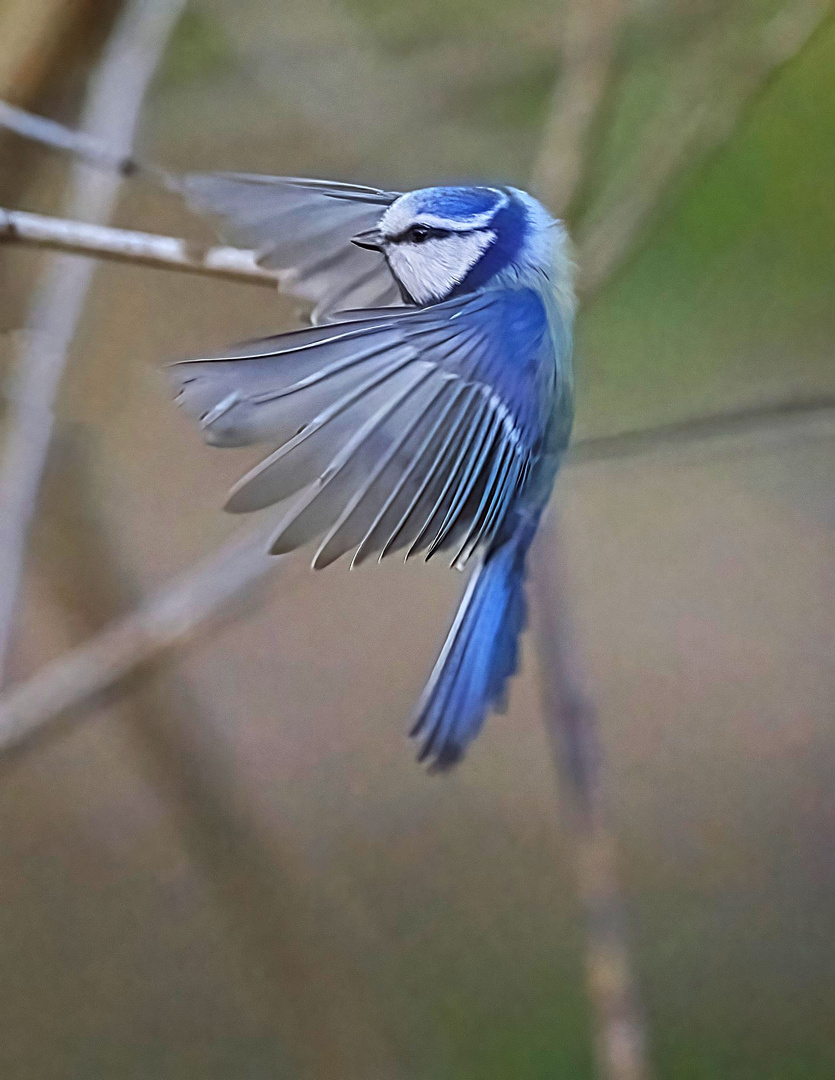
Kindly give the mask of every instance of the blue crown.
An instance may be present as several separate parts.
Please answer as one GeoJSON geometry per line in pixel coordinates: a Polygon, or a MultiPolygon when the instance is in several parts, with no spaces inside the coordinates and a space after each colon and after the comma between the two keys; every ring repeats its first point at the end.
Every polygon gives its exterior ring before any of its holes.
{"type": "Polygon", "coordinates": [[[447,186],[421,189],[414,192],[413,210],[417,213],[427,213],[459,222],[463,225],[471,225],[475,219],[481,219],[484,225],[488,224],[497,211],[507,204],[508,198],[506,193],[498,189],[487,187],[465,187],[447,186]]]}

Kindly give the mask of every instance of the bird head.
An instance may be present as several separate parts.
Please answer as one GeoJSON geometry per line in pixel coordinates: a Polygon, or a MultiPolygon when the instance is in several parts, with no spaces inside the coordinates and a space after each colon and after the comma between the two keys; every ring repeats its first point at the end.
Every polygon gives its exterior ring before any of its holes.
{"type": "Polygon", "coordinates": [[[474,290],[515,264],[539,257],[537,236],[555,224],[538,202],[521,191],[480,186],[422,188],[400,196],[386,211],[376,227],[354,237],[354,244],[383,252],[406,299],[418,305],[436,303],[460,292],[474,290]]]}

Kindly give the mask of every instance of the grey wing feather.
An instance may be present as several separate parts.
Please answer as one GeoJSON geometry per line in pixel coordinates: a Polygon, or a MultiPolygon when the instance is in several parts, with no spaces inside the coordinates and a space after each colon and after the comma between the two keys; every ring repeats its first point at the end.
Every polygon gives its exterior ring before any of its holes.
{"type": "Polygon", "coordinates": [[[412,495],[406,506],[402,497],[395,503],[393,509],[402,509],[400,516],[390,523],[383,519],[384,533],[369,536],[357,552],[354,563],[361,562],[368,552],[378,546],[380,558],[393,551],[408,547],[407,557],[421,548],[423,539],[438,516],[447,506],[451,488],[450,482],[457,467],[461,448],[470,436],[477,417],[477,389],[465,385],[460,400],[437,433],[423,459],[416,460],[411,489],[403,494],[412,495]]]}
{"type": "Polygon", "coordinates": [[[398,194],[344,183],[232,173],[186,175],[181,188],[189,204],[199,212],[220,218],[230,239],[256,251],[259,264],[282,272],[282,287],[288,292],[314,303],[314,322],[326,322],[338,307],[401,305],[400,293],[384,259],[378,253],[359,248],[350,242],[353,235],[373,227],[398,194]]]}
{"type": "Polygon", "coordinates": [[[477,301],[465,298],[407,314],[353,311],[349,322],[309,328],[241,347],[216,358],[181,362],[170,369],[181,407],[202,425],[206,440],[220,446],[269,441],[280,446],[235,485],[226,507],[234,513],[256,510],[295,497],[275,533],[272,551],[284,553],[322,536],[313,564],[323,567],[354,547],[355,562],[404,547],[432,552],[460,541],[456,559],[462,563],[499,528],[526,469],[536,433],[529,440],[514,427],[512,415],[495,389],[472,375],[492,364],[489,356],[477,352],[490,347],[490,335],[472,331],[464,316],[479,309],[477,301]],[[467,351],[467,375],[461,369],[462,353],[467,351]]]}
{"type": "Polygon", "coordinates": [[[445,404],[437,413],[424,418],[420,441],[414,446],[410,457],[364,534],[352,561],[352,566],[357,565],[377,551],[381,559],[390,551],[409,543],[424,519],[416,509],[423,502],[450,447],[459,434],[470,403],[467,387],[462,382],[447,389],[445,404]]]}
{"type": "Polygon", "coordinates": [[[314,568],[323,568],[353,548],[359,548],[380,517],[397,497],[398,484],[406,479],[406,470],[401,463],[409,452],[413,462],[420,448],[421,434],[425,432],[442,398],[449,398],[449,386],[443,383],[434,388],[422,411],[417,411],[393,440],[389,448],[359,485],[355,493],[330,527],[321,542],[313,560],[314,568]],[[381,509],[378,493],[381,484],[389,493],[381,509]]]}

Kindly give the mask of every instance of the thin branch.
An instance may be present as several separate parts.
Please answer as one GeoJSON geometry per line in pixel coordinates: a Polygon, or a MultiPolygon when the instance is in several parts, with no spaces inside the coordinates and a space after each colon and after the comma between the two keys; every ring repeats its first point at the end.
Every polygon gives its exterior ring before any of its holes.
{"type": "MultiPolygon", "coordinates": [[[[599,737],[593,712],[582,691],[566,617],[566,595],[559,536],[545,530],[534,553],[537,636],[545,711],[575,842],[577,882],[587,926],[586,971],[595,1022],[595,1047],[601,1075],[609,1080],[643,1080],[649,1075],[642,1018],[634,986],[600,764],[599,737]]],[[[184,643],[227,608],[229,601],[261,580],[276,563],[264,553],[266,537],[258,531],[238,549],[226,548],[131,615],[45,669],[33,679],[0,701],[0,750],[17,745],[53,719],[90,700],[138,666],[184,643]]],[[[649,178],[639,174],[619,205],[582,239],[579,261],[590,264],[585,279],[586,294],[599,287],[630,250],[658,199],[692,152],[719,144],[729,135],[745,103],[773,70],[797,51],[815,28],[809,23],[802,34],[777,33],[769,64],[761,64],[743,95],[697,123],[669,136],[671,144],[650,160],[649,178]]],[[[608,83],[612,47],[594,62],[576,60],[571,81],[578,98],[552,121],[537,180],[547,197],[562,209],[575,193],[582,174],[580,162],[588,157],[589,134],[608,83]],[[563,171],[547,172],[550,156],[564,136],[574,148],[563,171]]],[[[138,244],[110,235],[101,254],[212,274],[220,271],[176,241],[162,259],[152,254],[155,244],[171,244],[166,238],[143,238],[138,244]]],[[[589,443],[585,459],[644,449],[652,442],[630,435],[589,443]]],[[[717,426],[701,430],[661,429],[661,440],[716,434],[717,426]]],[[[248,280],[263,282],[263,277],[249,272],[255,261],[251,253],[240,253],[248,280]]],[[[824,5],[799,4],[806,13],[821,18],[824,5]]],[[[771,29],[795,25],[790,20],[771,24],[771,29]]],[[[573,456],[583,459],[583,446],[575,444],[573,456]]],[[[14,240],[24,239],[19,225],[14,240]]],[[[40,244],[50,240],[40,231],[40,244]]]]}
{"type": "Polygon", "coordinates": [[[12,243],[60,251],[77,255],[91,255],[97,258],[253,283],[277,288],[281,275],[258,266],[255,252],[224,246],[201,248],[182,239],[0,208],[0,243],[12,243]]]}
{"type": "MultiPolygon", "coordinates": [[[[588,932],[586,956],[587,978],[595,1018],[595,1041],[601,1075],[611,1080],[642,1080],[648,1075],[642,1018],[637,1007],[607,811],[595,716],[582,690],[567,621],[562,557],[556,532],[544,533],[534,554],[540,663],[546,717],[565,791],[576,849],[576,871],[588,932]]],[[[227,547],[80,648],[71,651],[0,701],[0,751],[19,745],[53,719],[120,681],[132,670],[182,645],[228,611],[229,602],[245,593],[279,563],[265,554],[267,530],[263,528],[227,547]]],[[[590,225],[579,240],[584,295],[595,292],[625,258],[673,179],[689,164],[722,144],[734,129],[745,106],[781,65],[792,59],[832,8],[821,0],[792,3],[761,34],[755,54],[720,97],[678,103],[650,133],[631,184],[612,210],[590,225]]],[[[619,4],[608,0],[609,33],[591,49],[590,18],[580,23],[575,53],[569,57],[536,175],[537,187],[562,212],[577,190],[588,154],[589,135],[610,77],[619,4]]],[[[277,277],[258,269],[252,253],[226,249],[194,253],[180,240],[112,230],[90,231],[71,223],[0,210],[0,239],[274,285],[277,277]]],[[[38,442],[20,438],[24,462],[33,459],[22,497],[16,504],[0,482],[0,511],[12,524],[12,594],[8,617],[14,604],[23,546],[51,428],[51,404],[91,271],[84,269],[80,290],[71,290],[69,327],[63,335],[43,317],[45,288],[31,346],[45,358],[40,377],[24,382],[14,400],[15,426],[47,430],[38,442]]],[[[3,595],[6,565],[0,563],[0,661],[3,653],[3,595]]],[[[119,179],[112,178],[110,205],[119,179]]],[[[70,217],[89,216],[75,208],[70,217]]]]}
{"type": "Polygon", "coordinates": [[[268,542],[275,526],[261,527],[230,542],[172,582],[130,614],[114,622],[98,635],[44,667],[38,675],[5,695],[0,704],[0,753],[17,746],[42,728],[46,719],[53,719],[87,702],[119,682],[128,674],[176,648],[182,649],[197,635],[238,612],[238,604],[255,584],[280,567],[283,558],[267,555],[268,542]]]}
{"type": "Polygon", "coordinates": [[[593,1019],[593,1034],[597,1073],[602,1080],[645,1080],[649,1077],[644,1020],[640,1010],[629,951],[629,937],[616,867],[615,844],[608,824],[608,809],[599,733],[594,707],[584,690],[568,611],[565,563],[559,531],[554,521],[546,521],[532,552],[535,635],[545,724],[551,743],[555,767],[560,778],[567,829],[572,840],[579,905],[586,925],[585,960],[586,979],[593,1019]]]}
{"type": "MultiPolygon", "coordinates": [[[[28,329],[15,372],[0,478],[0,686],[8,656],[23,570],[26,540],[34,514],[54,423],[53,409],[72,340],[84,308],[95,264],[61,256],[50,262],[31,310],[28,329]]],[[[133,143],[142,102],[172,30],[184,8],[185,0],[131,0],[118,22],[90,88],[81,126],[86,132],[127,152],[133,143]]],[[[121,178],[75,163],[66,208],[67,217],[93,220],[109,218],[118,194],[121,178]]]]}
{"type": "Polygon", "coordinates": [[[0,99],[0,126],[24,138],[69,154],[75,158],[97,168],[119,173],[125,178],[137,173],[152,172],[155,179],[162,179],[164,183],[169,184],[168,175],[162,170],[140,164],[131,153],[122,152],[118,147],[84,130],[74,130],[56,121],[30,112],[0,99]]]}
{"type": "MultiPolygon", "coordinates": [[[[752,36],[747,55],[731,57],[724,82],[715,75],[717,43],[712,35],[697,44],[690,62],[692,72],[683,91],[672,98],[648,129],[624,184],[590,220],[581,223],[576,238],[580,293],[587,302],[599,291],[636,246],[650,218],[675,178],[724,144],[738,125],[744,111],[782,67],[795,58],[834,10],[833,0],[793,0],[752,36]]],[[[533,174],[534,185],[554,212],[563,212],[577,191],[588,156],[589,138],[609,82],[625,0],[606,0],[599,5],[578,4],[569,18],[566,58],[533,174]]],[[[253,255],[222,247],[193,251],[183,242],[136,233],[133,245],[128,237],[86,235],[73,229],[73,223],[0,209],[0,240],[77,252],[210,275],[224,268],[222,276],[270,284],[281,277],[259,268],[253,255]]],[[[130,154],[113,152],[100,142],[0,102],[0,125],[96,164],[128,174],[139,169],[168,185],[166,172],[137,162],[130,154]]]]}
{"type": "MultiPolygon", "coordinates": [[[[628,928],[616,867],[615,844],[610,828],[598,725],[593,704],[583,691],[579,664],[567,614],[568,601],[561,539],[556,525],[547,521],[533,553],[532,577],[544,719],[551,741],[574,851],[579,901],[586,925],[585,952],[586,978],[593,1019],[595,1053],[599,1075],[606,1080],[645,1080],[650,1075],[645,1030],[630,956],[628,928]]],[[[713,77],[712,57],[699,57],[700,66],[691,97],[673,103],[652,128],[626,186],[610,210],[577,237],[581,295],[587,300],[606,281],[634,247],[643,228],[674,178],[711,150],[724,143],[736,127],[744,108],[778,68],[797,54],[832,7],[821,0],[804,0],[788,6],[760,35],[753,56],[719,93],[704,84],[704,68],[713,77]]],[[[608,71],[602,62],[586,76],[579,58],[575,86],[579,102],[564,105],[568,118],[577,117],[574,138],[560,108],[546,131],[543,153],[550,156],[560,148],[553,131],[566,131],[571,149],[565,174],[554,173],[556,207],[563,211],[588,165],[589,155],[578,152],[578,143],[588,146],[588,131],[599,108],[608,71]]],[[[628,437],[586,446],[587,456],[604,456],[607,449],[619,455],[647,444],[628,437]]],[[[654,444],[681,438],[681,429],[673,425],[655,432],[654,444]]],[[[701,431],[710,435],[723,432],[721,421],[701,431]]],[[[684,435],[700,434],[697,425],[684,435]]],[[[584,448],[574,445],[575,460],[584,448]]]]}
{"type": "Polygon", "coordinates": [[[720,440],[732,439],[746,449],[762,445],[763,439],[784,439],[787,433],[831,436],[835,419],[835,395],[823,394],[809,397],[778,401],[691,418],[641,429],[628,430],[603,436],[580,438],[572,441],[563,468],[589,463],[622,459],[663,450],[669,452],[677,447],[692,448],[694,444],[710,444],[720,440]]]}
{"type": "MultiPolygon", "coordinates": [[[[650,1074],[645,1045],[646,1037],[629,952],[629,936],[616,865],[616,844],[609,825],[601,740],[593,702],[585,692],[569,618],[564,554],[556,522],[545,520],[532,555],[532,593],[544,717],[561,783],[566,822],[573,844],[580,907],[586,924],[585,968],[594,1024],[594,1042],[599,1076],[605,1080],[645,1080],[650,1074]]],[[[696,442],[704,444],[743,437],[746,448],[751,446],[751,435],[785,438],[787,434],[832,438],[835,427],[835,397],[823,396],[805,401],[751,409],[574,443],[567,465],[622,458],[696,442]]]]}
{"type": "MultiPolygon", "coordinates": [[[[68,712],[74,712],[99,696],[136,669],[186,647],[194,638],[208,632],[218,623],[234,617],[228,606],[276,570],[281,558],[265,555],[274,527],[271,523],[232,541],[163,588],[154,597],[131,614],[112,623],[97,636],[48,665],[22,685],[0,696],[0,754],[68,712]]],[[[715,418],[716,423],[689,422],[575,442],[564,468],[649,453],[661,446],[700,443],[741,433],[749,434],[769,430],[776,420],[783,420],[779,430],[782,438],[796,430],[808,432],[807,423],[826,425],[810,429],[831,437],[835,400],[822,398],[788,407],[776,406],[715,418]]],[[[546,592],[550,593],[553,584],[546,581],[546,592]]]]}
{"type": "MultiPolygon", "coordinates": [[[[606,1080],[645,1080],[650,1075],[645,1032],[630,955],[628,932],[616,865],[614,840],[610,830],[599,733],[594,707],[583,691],[579,665],[567,615],[567,593],[561,540],[556,525],[546,523],[533,554],[532,576],[544,718],[560,776],[569,829],[573,841],[579,900],[586,924],[585,955],[587,985],[594,1023],[594,1044],[599,1075],[606,1080]]],[[[634,247],[641,232],[675,176],[724,142],[736,128],[744,108],[780,66],[795,56],[832,8],[829,2],[802,0],[788,6],[762,31],[753,54],[720,94],[706,92],[702,64],[692,98],[673,104],[653,127],[627,185],[611,209],[578,236],[578,262],[581,268],[580,293],[586,299],[601,287],[634,247]]],[[[602,97],[600,72],[587,86],[589,112],[596,112],[602,97]]],[[[643,445],[627,437],[609,444],[617,455],[643,445]]],[[[566,182],[575,191],[582,173],[581,163],[570,164],[566,182]]],[[[655,443],[677,439],[682,432],[673,425],[656,433],[655,443]]],[[[722,422],[706,429],[709,434],[722,433],[722,422]]],[[[551,153],[553,134],[548,130],[545,153],[551,153]]],[[[586,446],[599,457],[604,446],[586,446]]],[[[557,198],[567,201],[566,193],[558,190],[557,198]]],[[[577,90],[581,94],[584,82],[578,77],[577,90]]],[[[685,434],[699,434],[698,425],[685,434]]],[[[706,66],[712,78],[711,57],[706,66]]],[[[574,445],[575,458],[582,448],[574,445]]]]}

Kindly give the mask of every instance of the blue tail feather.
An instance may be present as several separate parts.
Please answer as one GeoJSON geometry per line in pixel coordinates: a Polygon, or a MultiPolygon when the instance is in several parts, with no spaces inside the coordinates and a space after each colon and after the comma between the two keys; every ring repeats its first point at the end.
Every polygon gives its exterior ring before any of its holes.
{"type": "Polygon", "coordinates": [[[506,704],[507,682],[517,669],[520,637],[525,627],[527,615],[524,590],[525,560],[535,529],[535,522],[522,525],[501,545],[488,553],[474,571],[443,648],[418,706],[417,717],[410,734],[421,743],[417,760],[428,762],[433,770],[449,769],[462,758],[466,747],[478,734],[490,708],[503,709],[506,704]]]}

